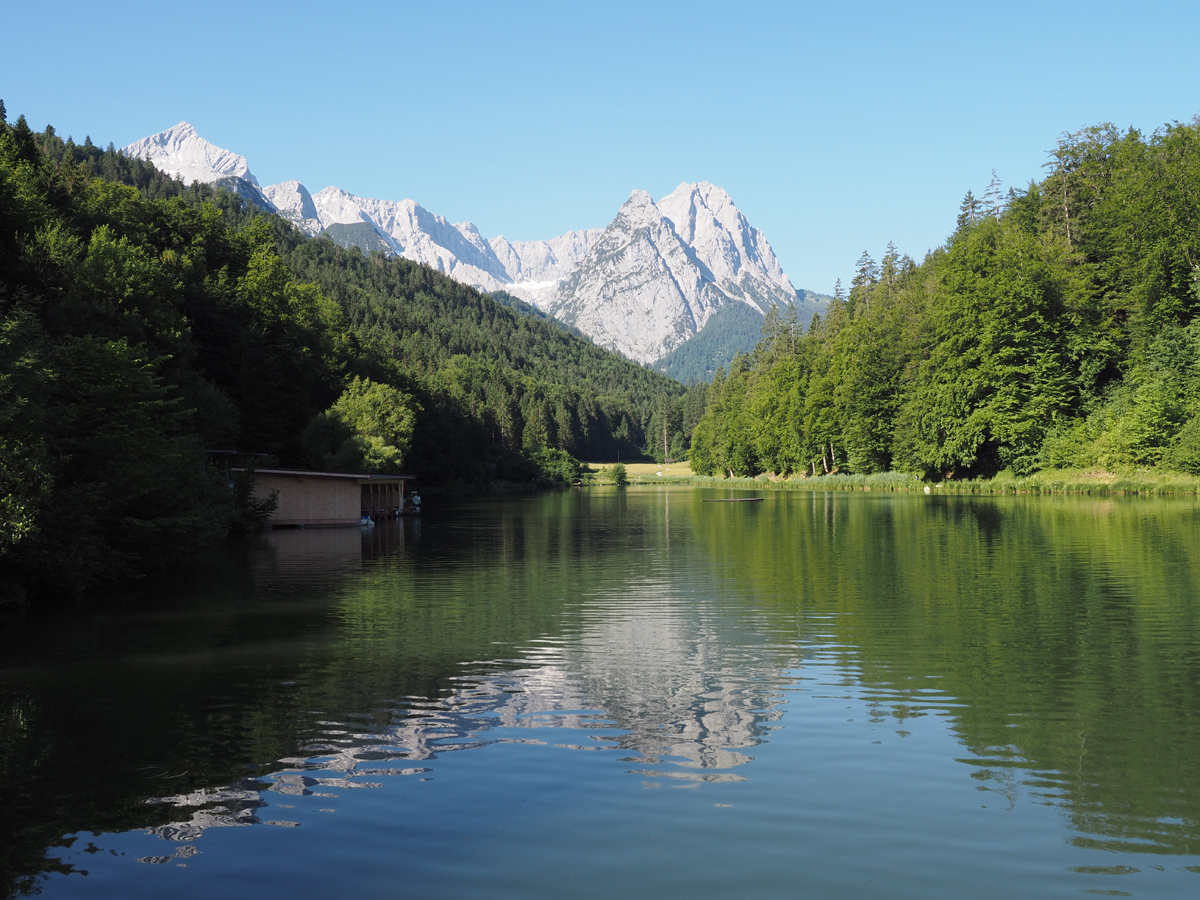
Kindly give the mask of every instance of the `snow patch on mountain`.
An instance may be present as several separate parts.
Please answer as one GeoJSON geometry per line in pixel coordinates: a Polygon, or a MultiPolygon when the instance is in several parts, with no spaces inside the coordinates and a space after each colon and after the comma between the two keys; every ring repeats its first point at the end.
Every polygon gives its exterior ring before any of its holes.
{"type": "Polygon", "coordinates": [[[578,231],[571,231],[550,240],[510,242],[501,235],[490,240],[491,248],[513,282],[536,282],[563,278],[570,274],[595,242],[603,233],[603,228],[578,231]]]}
{"type": "Polygon", "coordinates": [[[561,281],[573,271],[594,242],[603,234],[602,228],[568,232],[550,240],[510,242],[502,235],[489,240],[492,250],[511,282],[505,290],[540,307],[546,306],[551,300],[561,281]]]}

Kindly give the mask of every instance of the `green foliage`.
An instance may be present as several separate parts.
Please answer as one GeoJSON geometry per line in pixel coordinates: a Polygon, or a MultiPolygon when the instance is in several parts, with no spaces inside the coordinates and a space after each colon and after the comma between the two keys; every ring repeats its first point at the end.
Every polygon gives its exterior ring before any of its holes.
{"type": "Polygon", "coordinates": [[[1063,314],[1063,287],[1054,270],[1054,246],[993,219],[986,219],[957,240],[932,266],[936,301],[930,304],[921,356],[915,364],[897,422],[903,437],[897,443],[897,461],[902,468],[934,475],[990,474],[1004,467],[1023,474],[1034,469],[1047,425],[1067,407],[1073,393],[1065,365],[1065,350],[1057,325],[1063,314]]]}
{"type": "Polygon", "coordinates": [[[684,344],[653,364],[655,369],[685,384],[712,381],[718,369],[726,367],[736,354],[752,351],[761,333],[764,316],[747,303],[735,302],[726,304],[715,311],[700,331],[684,344]]]}
{"type": "Polygon", "coordinates": [[[609,478],[618,486],[623,486],[629,484],[626,467],[623,463],[618,462],[609,468],[608,473],[609,478]]]}
{"type": "Polygon", "coordinates": [[[949,242],[917,265],[890,246],[879,264],[863,253],[848,297],[839,292],[798,342],[776,317],[765,322],[758,347],[715,378],[703,414],[691,437],[693,471],[734,476],[884,472],[894,468],[931,479],[1026,476],[1042,468],[1109,468],[1168,467],[1191,473],[1200,469],[1200,128],[1199,121],[1169,126],[1148,138],[1105,125],[1064,136],[1053,153],[1046,180],[1002,196],[996,176],[981,202],[968,191],[949,242]]]}
{"type": "Polygon", "coordinates": [[[547,483],[568,485],[578,483],[583,475],[583,465],[577,460],[565,451],[552,448],[544,448],[529,455],[529,459],[537,469],[539,480],[547,483]]]}
{"type": "Polygon", "coordinates": [[[342,247],[347,248],[356,247],[366,254],[373,251],[385,252],[390,248],[386,240],[374,226],[366,222],[359,222],[354,224],[336,223],[330,226],[321,236],[325,239],[330,240],[342,247]]]}
{"type": "Polygon", "coordinates": [[[1166,449],[1162,461],[1163,465],[1169,469],[1194,475],[1200,475],[1200,416],[1193,416],[1176,434],[1171,446],[1166,449]]]}
{"type": "Polygon", "coordinates": [[[234,527],[260,522],[270,506],[251,502],[246,484],[205,466],[235,450],[269,454],[278,464],[370,472],[404,469],[425,481],[577,480],[579,455],[602,459],[639,451],[658,403],[681,396],[681,386],[605,351],[511,301],[506,306],[418,264],[307,237],[228,190],[171,179],[140,160],[31,129],[22,117],[12,126],[0,125],[0,568],[5,599],[18,599],[29,590],[79,589],[163,564],[234,527]]]}
{"type": "MultiPolygon", "coordinates": [[[[710,383],[719,369],[727,367],[738,353],[747,354],[753,350],[762,333],[764,316],[747,303],[731,302],[717,309],[697,334],[675,350],[653,364],[653,368],[684,384],[710,383]]],[[[809,291],[801,291],[802,296],[783,314],[794,316],[799,328],[806,327],[817,309],[832,298],[809,291]]],[[[774,314],[781,315],[777,308],[774,314]]]]}
{"type": "Polygon", "coordinates": [[[310,462],[316,468],[329,471],[400,474],[411,446],[417,415],[422,409],[412,396],[392,386],[355,377],[331,408],[316,416],[305,430],[302,440],[310,462]]]}
{"type": "Polygon", "coordinates": [[[200,449],[187,427],[188,416],[140,350],[122,340],[110,341],[88,336],[51,343],[18,315],[5,323],[4,356],[21,354],[6,380],[3,402],[7,434],[0,448],[0,505],[5,513],[0,546],[0,571],[14,583],[38,586],[46,582],[72,590],[139,571],[149,563],[169,561],[191,541],[210,541],[222,532],[232,511],[222,501],[219,484],[204,474],[200,449]],[[32,378],[37,380],[19,387],[13,382],[32,378]]]}
{"type": "Polygon", "coordinates": [[[647,425],[661,395],[679,396],[680,385],[584,341],[544,316],[524,314],[509,297],[501,303],[411,261],[342,249],[325,240],[287,240],[279,243],[281,255],[293,272],[314,283],[344,310],[358,349],[357,374],[397,384],[416,396],[426,411],[418,420],[410,467],[426,482],[462,477],[483,482],[505,452],[531,453],[544,447],[564,450],[576,457],[603,459],[639,453],[645,442],[647,425]]]}
{"type": "Polygon", "coordinates": [[[232,529],[246,531],[253,530],[266,522],[277,509],[279,496],[278,491],[273,489],[264,497],[257,495],[254,489],[256,480],[254,470],[250,468],[237,472],[230,472],[230,488],[235,512],[231,524],[232,529]]]}

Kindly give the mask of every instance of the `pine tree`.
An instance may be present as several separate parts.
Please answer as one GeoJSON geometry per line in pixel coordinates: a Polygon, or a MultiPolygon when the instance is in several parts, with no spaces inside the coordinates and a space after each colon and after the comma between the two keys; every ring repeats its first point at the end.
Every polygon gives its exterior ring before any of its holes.
{"type": "Polygon", "coordinates": [[[776,356],[782,346],[780,341],[782,325],[778,305],[772,304],[765,315],[762,327],[762,336],[758,346],[758,355],[766,360],[771,360],[776,356]]]}
{"type": "Polygon", "coordinates": [[[900,256],[893,241],[889,241],[880,268],[880,281],[886,288],[889,295],[896,285],[900,274],[900,256]]]}
{"type": "Polygon", "coordinates": [[[800,335],[800,327],[798,323],[798,314],[796,309],[796,305],[793,303],[788,305],[788,308],[783,320],[783,327],[788,343],[788,351],[791,356],[795,356],[797,352],[797,342],[800,335]]]}
{"type": "Polygon", "coordinates": [[[38,147],[35,136],[22,113],[18,118],[12,130],[18,157],[36,167],[40,167],[42,160],[42,154],[38,147]]]}
{"type": "Polygon", "coordinates": [[[978,220],[981,206],[980,201],[974,197],[972,190],[968,190],[960,206],[960,210],[957,220],[957,226],[960,230],[965,227],[972,225],[978,220]]]}
{"type": "Polygon", "coordinates": [[[1000,218],[1006,208],[1005,198],[1002,188],[1003,184],[993,168],[991,179],[985,195],[984,203],[987,215],[993,218],[1000,218]]]}
{"type": "Polygon", "coordinates": [[[849,311],[852,315],[869,301],[872,290],[879,280],[880,271],[878,265],[865,249],[856,264],[856,276],[852,279],[849,300],[849,311]]]}
{"type": "Polygon", "coordinates": [[[870,255],[868,251],[864,250],[856,264],[856,274],[851,284],[851,289],[865,285],[877,283],[879,275],[879,267],[870,255]]]}

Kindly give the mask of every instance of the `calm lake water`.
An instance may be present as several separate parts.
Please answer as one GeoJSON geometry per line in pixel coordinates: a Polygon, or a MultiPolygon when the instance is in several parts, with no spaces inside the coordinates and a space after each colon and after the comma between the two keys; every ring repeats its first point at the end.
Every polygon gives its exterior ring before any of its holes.
{"type": "Polygon", "coordinates": [[[264,532],[230,544],[166,581],[144,582],[102,613],[94,609],[0,625],[0,889],[52,897],[457,898],[992,898],[1102,895],[1200,897],[1200,504],[1193,500],[770,493],[762,503],[702,503],[727,492],[636,487],[552,493],[518,499],[429,504],[425,519],[361,529],[264,532]]]}

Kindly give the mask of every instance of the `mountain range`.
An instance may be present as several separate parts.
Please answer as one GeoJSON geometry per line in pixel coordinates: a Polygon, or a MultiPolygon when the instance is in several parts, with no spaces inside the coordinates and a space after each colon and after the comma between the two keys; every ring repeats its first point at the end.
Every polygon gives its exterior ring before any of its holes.
{"type": "Polygon", "coordinates": [[[340,244],[395,254],[428,265],[456,280],[487,292],[503,291],[531,303],[605,347],[648,366],[682,358],[677,351],[690,342],[710,343],[714,350],[686,354],[686,358],[704,360],[698,369],[671,371],[675,377],[706,379],[738,349],[750,349],[755,328],[744,328],[747,316],[760,321],[772,305],[795,305],[802,325],[823,308],[826,297],[794,288],[762,233],[752,226],[723,189],[706,182],[684,183],[656,203],[645,191],[635,190],[606,228],[571,231],[548,240],[510,241],[501,235],[487,240],[472,222],[452,223],[409,199],[394,201],[359,197],[332,185],[312,195],[298,180],[261,187],[244,157],[207,142],[185,121],[124,148],[124,155],[145,159],[172,176],[223,186],[262,208],[281,215],[310,236],[323,234],[340,244]],[[743,339],[715,333],[729,316],[713,316],[733,304],[740,304],[743,339]]]}

